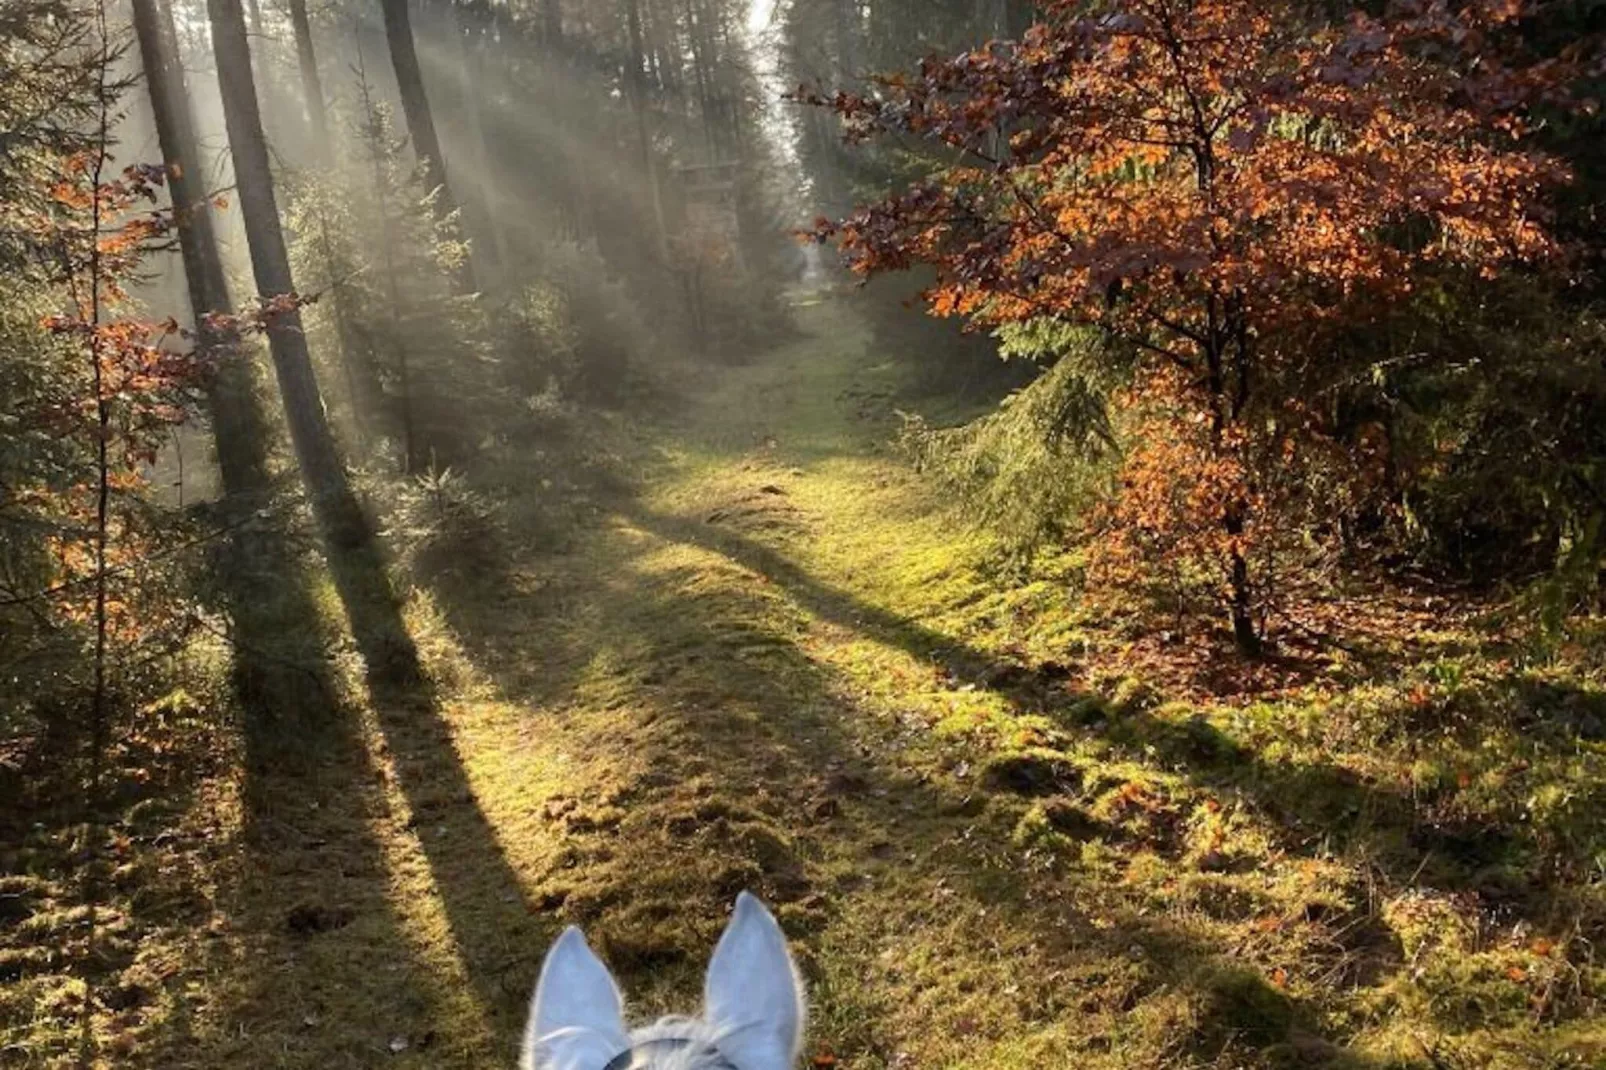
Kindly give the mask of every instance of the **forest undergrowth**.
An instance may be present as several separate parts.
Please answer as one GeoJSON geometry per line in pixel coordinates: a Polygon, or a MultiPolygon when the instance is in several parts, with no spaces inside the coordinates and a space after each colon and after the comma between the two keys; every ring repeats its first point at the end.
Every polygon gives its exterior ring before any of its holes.
{"type": "Polygon", "coordinates": [[[930,1067],[1584,1067],[1606,1059],[1597,945],[1606,931],[1606,707],[1599,642],[1539,646],[1498,625],[1498,606],[1399,587],[1334,593],[1253,670],[1229,654],[1231,635],[1189,630],[1187,642],[1113,596],[1084,597],[1074,552],[1011,563],[990,539],[959,526],[894,446],[900,409],[932,404],[843,302],[816,300],[796,310],[804,335],[739,367],[687,369],[686,404],[641,421],[597,420],[547,462],[503,460],[463,474],[481,522],[429,547],[390,525],[407,636],[424,672],[407,688],[367,677],[361,605],[308,554],[281,590],[318,606],[325,630],[271,654],[308,664],[297,724],[246,732],[234,716],[223,644],[195,641],[186,679],[112,756],[123,776],[93,873],[71,865],[87,849],[76,814],[25,807],[0,873],[0,1062],[21,1067],[72,1066],[90,1036],[107,1065],[165,1067],[511,1067],[540,956],[563,924],[581,922],[644,1014],[688,1009],[733,896],[749,887],[776,907],[811,987],[810,1065],[872,1070],[930,1067]]]}

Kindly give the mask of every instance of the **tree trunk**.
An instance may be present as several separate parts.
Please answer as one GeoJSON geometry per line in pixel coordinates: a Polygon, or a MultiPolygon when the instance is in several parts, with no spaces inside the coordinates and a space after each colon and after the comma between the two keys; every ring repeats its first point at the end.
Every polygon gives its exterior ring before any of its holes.
{"type": "Polygon", "coordinates": [[[541,42],[548,53],[554,55],[561,51],[564,42],[561,10],[558,0],[541,0],[541,42]]]}
{"type": "MultiPolygon", "coordinates": [[[[330,277],[327,282],[330,300],[358,449],[366,451],[369,435],[367,416],[376,410],[383,391],[369,361],[362,355],[365,347],[350,313],[353,300],[345,279],[330,277]]],[[[289,8],[305,104],[312,131],[314,161],[323,169],[331,168],[335,161],[335,147],[330,135],[327,104],[323,92],[306,0],[289,0],[289,8]]],[[[324,202],[319,199],[315,224],[326,264],[331,261],[332,236],[324,202]]]]}
{"type": "MultiPolygon", "coordinates": [[[[416,154],[424,162],[426,182],[429,187],[438,191],[434,204],[438,218],[444,219],[456,211],[458,204],[452,193],[418,59],[411,26],[408,0],[381,0],[387,40],[407,126],[416,154]]],[[[460,293],[472,292],[475,287],[472,264],[469,259],[455,281],[460,293]]]]}
{"type": "Polygon", "coordinates": [[[489,251],[494,262],[493,269],[505,279],[510,259],[505,222],[499,196],[499,184],[486,136],[485,101],[491,92],[485,62],[486,43],[490,27],[485,16],[453,4],[461,80],[459,98],[463,107],[463,116],[469,127],[469,136],[476,176],[480,236],[489,238],[489,251]]]}
{"type": "Polygon", "coordinates": [[[662,7],[650,8],[649,37],[654,55],[654,67],[662,90],[670,99],[684,103],[684,89],[682,79],[682,57],[679,49],[678,32],[672,8],[666,13],[662,7]]]}
{"type": "Polygon", "coordinates": [[[862,18],[857,0],[834,0],[837,69],[834,80],[839,87],[846,87],[861,75],[859,49],[862,27],[862,18]]]}
{"type": "MultiPolygon", "coordinates": [[[[1210,452],[1218,459],[1227,455],[1226,430],[1238,422],[1247,401],[1247,382],[1243,369],[1245,336],[1237,330],[1231,301],[1223,317],[1217,295],[1211,294],[1208,305],[1209,333],[1202,347],[1206,365],[1205,382],[1212,404],[1210,452]],[[1230,394],[1225,356],[1234,345],[1239,345],[1236,388],[1230,394]]],[[[1253,595],[1243,541],[1247,526],[1245,501],[1240,499],[1228,502],[1221,520],[1228,544],[1228,588],[1230,617],[1236,644],[1243,655],[1253,658],[1262,654],[1262,643],[1253,618],[1253,595]]],[[[1201,177],[1202,188],[1207,181],[1208,170],[1201,177]]]]}
{"type": "MultiPolygon", "coordinates": [[[[264,137],[280,153],[285,151],[293,139],[286,137],[285,121],[289,111],[280,82],[279,71],[269,61],[262,69],[254,72],[259,96],[259,113],[263,116],[264,137]]],[[[255,38],[257,42],[252,59],[264,56],[271,43],[265,24],[260,0],[245,0],[246,6],[245,13],[248,19],[248,38],[255,38]]]]}
{"type": "Polygon", "coordinates": [[[636,118],[637,134],[644,173],[647,177],[655,228],[656,247],[660,262],[666,267],[671,266],[662,191],[651,143],[647,113],[642,24],[640,15],[639,0],[627,0],[627,20],[630,48],[627,84],[636,118]]]}
{"type": "Polygon", "coordinates": [[[1253,602],[1248,563],[1241,545],[1241,540],[1245,527],[1242,515],[1235,507],[1229,511],[1224,523],[1225,529],[1232,543],[1229,562],[1230,598],[1230,614],[1235,642],[1241,654],[1251,658],[1257,658],[1263,653],[1263,643],[1255,624],[1253,613],[1253,602]]]}
{"type": "MultiPolygon", "coordinates": [[[[557,104],[551,109],[554,152],[534,154],[520,178],[528,195],[545,194],[558,208],[557,236],[579,241],[592,232],[591,184],[576,178],[576,172],[569,164],[572,121],[578,110],[566,106],[583,82],[565,39],[561,7],[558,0],[542,0],[536,85],[557,104]]],[[[498,65],[504,72],[523,63],[507,42],[511,39],[513,23],[502,6],[497,8],[499,52],[498,65]]],[[[515,176],[503,171],[504,180],[512,182],[515,176]]]]}
{"type": "MultiPolygon", "coordinates": [[[[238,193],[258,292],[267,300],[296,294],[277,208],[250,60],[250,53],[240,0],[207,0],[220,89],[238,193]]],[[[366,541],[368,534],[330,429],[309,354],[298,308],[293,306],[267,317],[268,339],[296,457],[315,512],[327,537],[337,546],[352,547],[366,541]]]]}
{"type": "Polygon", "coordinates": [[[711,61],[700,28],[699,15],[691,0],[685,0],[684,9],[695,83],[697,91],[698,111],[710,161],[718,160],[718,148],[711,118],[714,108],[712,74],[710,70],[711,61]]]}
{"type": "Polygon", "coordinates": [[[232,316],[233,309],[213,227],[212,204],[201,179],[205,172],[200,154],[170,6],[160,0],[132,0],[132,8],[154,120],[172,201],[190,303],[200,350],[212,365],[208,397],[223,488],[236,509],[253,504],[266,487],[266,423],[256,398],[254,367],[240,349],[237,330],[215,324],[211,315],[232,316]]]}
{"type": "Polygon", "coordinates": [[[734,109],[732,91],[726,77],[729,65],[719,39],[720,28],[717,10],[711,13],[708,6],[699,0],[694,7],[694,17],[689,27],[697,64],[705,69],[701,77],[707,88],[701,117],[710,149],[710,162],[722,162],[728,159],[733,150],[727,143],[727,134],[734,130],[734,109]]]}
{"type": "Polygon", "coordinates": [[[232,673],[236,693],[247,713],[248,738],[260,738],[263,727],[304,713],[322,697],[307,695],[306,676],[319,680],[317,651],[294,650],[293,660],[268,653],[316,634],[316,613],[296,575],[293,557],[272,527],[239,523],[264,504],[269,489],[267,468],[268,424],[257,397],[255,365],[242,349],[237,329],[210,322],[209,313],[229,315],[233,310],[214,231],[212,205],[200,180],[205,171],[197,146],[194,117],[185,82],[171,7],[163,0],[132,0],[133,16],[177,224],[178,237],[199,346],[214,365],[207,393],[225,499],[225,516],[236,526],[227,539],[229,556],[221,571],[235,637],[232,673]]]}
{"type": "Polygon", "coordinates": [[[289,0],[289,9],[307,113],[311,126],[318,162],[328,164],[332,155],[327,108],[323,93],[312,36],[306,0],[289,0]]]}

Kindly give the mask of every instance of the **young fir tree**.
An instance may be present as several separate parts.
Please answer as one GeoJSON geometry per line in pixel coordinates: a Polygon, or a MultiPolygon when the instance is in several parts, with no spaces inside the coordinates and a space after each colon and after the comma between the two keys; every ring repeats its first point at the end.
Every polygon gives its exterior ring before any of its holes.
{"type": "Polygon", "coordinates": [[[480,299],[459,293],[456,284],[468,256],[457,213],[439,214],[439,188],[430,186],[429,170],[408,158],[406,138],[398,134],[388,104],[374,98],[365,79],[359,79],[359,115],[350,127],[354,151],[346,168],[324,180],[312,175],[302,180],[289,217],[297,234],[296,261],[338,293],[338,304],[318,313],[315,325],[345,339],[341,377],[355,423],[395,442],[400,467],[410,474],[461,461],[475,448],[497,401],[480,299]]]}

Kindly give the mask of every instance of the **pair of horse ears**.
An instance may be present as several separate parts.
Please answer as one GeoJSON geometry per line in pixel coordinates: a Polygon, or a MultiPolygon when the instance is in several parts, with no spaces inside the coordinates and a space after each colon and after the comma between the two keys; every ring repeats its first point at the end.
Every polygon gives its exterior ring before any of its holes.
{"type": "MultiPolygon", "coordinates": [[[[741,1070],[788,1070],[795,1064],[805,1026],[802,988],[782,932],[769,911],[746,891],[738,898],[733,915],[716,948],[705,978],[703,1019],[714,1032],[721,1054],[741,1070]]],[[[598,1070],[630,1045],[620,992],[609,970],[592,951],[578,927],[565,931],[546,956],[532,1004],[523,1051],[522,1070],[598,1070]]]]}

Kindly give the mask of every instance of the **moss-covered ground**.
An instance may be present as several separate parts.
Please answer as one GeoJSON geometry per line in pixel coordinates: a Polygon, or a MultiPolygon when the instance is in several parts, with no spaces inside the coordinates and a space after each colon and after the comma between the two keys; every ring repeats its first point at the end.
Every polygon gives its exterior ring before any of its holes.
{"type": "Polygon", "coordinates": [[[984,536],[964,531],[889,445],[909,377],[838,305],[800,309],[804,337],[738,368],[687,368],[679,405],[588,431],[610,482],[554,480],[540,464],[477,474],[487,492],[508,498],[495,548],[449,553],[408,579],[403,615],[428,679],[412,689],[369,689],[333,583],[315,589],[335,657],[295,725],[235,732],[224,688],[197,687],[151,713],[142,763],[167,779],[131,789],[111,833],[112,867],[91,915],[70,866],[82,831],[45,813],[8,823],[0,888],[0,1064],[19,1067],[72,1066],[91,1048],[105,1065],[178,1068],[511,1067],[540,956],[564,923],[583,923],[643,1015],[694,1008],[701,970],[737,891],[750,887],[777,909],[811,986],[811,1065],[856,1070],[1218,1067],[1553,1067],[1606,1065],[1606,962],[1606,692],[1594,643],[1531,652],[1465,606],[1397,592],[1332,609],[1381,623],[1344,644],[1248,679],[1213,638],[1163,634],[1078,599],[1072,556],[1006,569],[984,536]]]}

